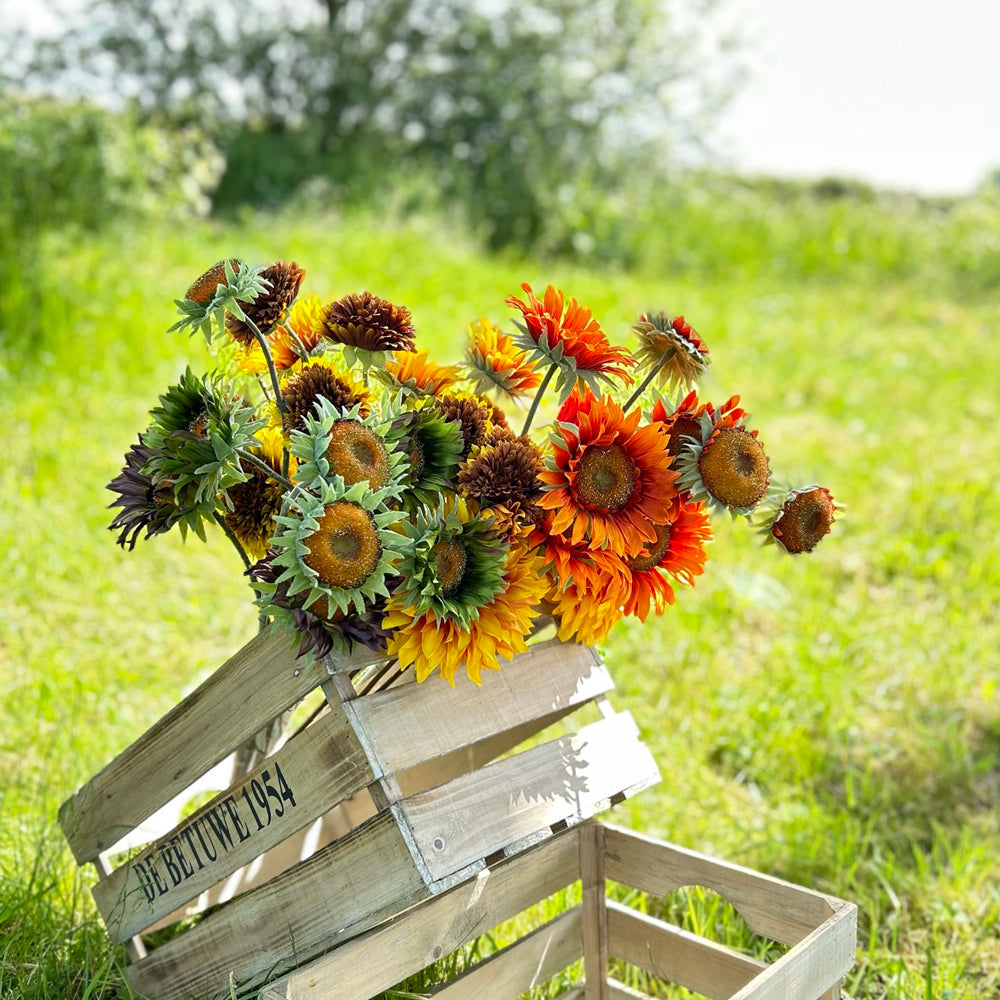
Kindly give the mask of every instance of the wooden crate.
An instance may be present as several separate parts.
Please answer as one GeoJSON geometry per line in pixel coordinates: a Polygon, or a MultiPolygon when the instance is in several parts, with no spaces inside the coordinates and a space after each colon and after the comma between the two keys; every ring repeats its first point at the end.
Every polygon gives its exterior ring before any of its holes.
{"type": "Polygon", "coordinates": [[[449,888],[658,780],[657,768],[628,713],[617,713],[607,701],[612,679],[592,649],[551,640],[534,644],[530,651],[485,677],[481,689],[462,678],[454,690],[437,680],[417,686],[406,673],[369,653],[307,664],[296,659],[286,637],[258,636],[63,804],[59,820],[78,863],[95,863],[100,879],[92,892],[113,941],[126,943],[132,960],[128,974],[134,989],[157,1000],[228,994],[230,978],[243,993],[449,888]],[[286,743],[144,847],[122,852],[144,823],[167,803],[183,801],[187,789],[290,706],[320,691],[325,710],[286,743]],[[514,747],[574,713],[561,732],[511,754],[514,747]],[[183,930],[151,948],[150,931],[172,923],[183,930]],[[212,907],[189,927],[176,921],[212,907]],[[571,729],[581,713],[593,720],[571,729]]]}
{"type": "Polygon", "coordinates": [[[717,1000],[837,1000],[843,975],[854,965],[857,909],[853,904],[628,831],[592,822],[571,829],[364,934],[260,989],[259,1000],[367,1000],[535,903],[580,880],[582,901],[427,994],[437,1000],[512,1000],[583,959],[586,979],[561,994],[562,1000],[648,1000],[645,994],[609,976],[609,967],[635,966],[660,979],[717,1000]],[[730,902],[755,932],[790,947],[770,965],[607,898],[609,880],[659,897],[689,884],[711,888],[730,902]]]}

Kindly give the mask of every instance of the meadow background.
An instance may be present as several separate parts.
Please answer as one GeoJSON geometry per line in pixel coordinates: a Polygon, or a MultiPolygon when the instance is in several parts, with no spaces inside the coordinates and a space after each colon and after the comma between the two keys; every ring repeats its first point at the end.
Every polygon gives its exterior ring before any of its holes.
{"type": "MultiPolygon", "coordinates": [[[[468,322],[483,313],[508,326],[503,300],[522,283],[555,284],[591,307],[612,341],[630,345],[628,326],[644,308],[684,313],[713,352],[704,395],[719,401],[739,392],[778,472],[795,482],[822,481],[848,510],[810,558],[779,557],[741,523],[718,520],[706,575],[661,620],[619,624],[603,650],[618,684],[616,703],[632,712],[661,767],[663,782],[618,809],[619,822],[857,902],[860,912],[858,961],[845,986],[855,998],[976,998],[1000,995],[1000,669],[995,620],[1000,566],[993,549],[1000,525],[993,489],[996,461],[1000,189],[991,181],[964,197],[924,198],[837,179],[800,183],[623,161],[612,185],[596,174],[578,179],[571,196],[547,195],[541,178],[529,220],[503,230],[510,190],[483,216],[454,191],[444,198],[436,160],[416,158],[349,184],[338,171],[303,180],[288,173],[288,137],[248,129],[224,145],[200,128],[51,97],[15,95],[0,99],[0,425],[5,431],[0,476],[0,998],[128,998],[123,954],[107,945],[88,892],[93,876],[77,871],[54,820],[59,803],[256,632],[256,619],[237,558],[221,536],[203,544],[167,534],[126,553],[113,544],[106,488],[161,392],[189,362],[198,371],[211,365],[201,340],[168,333],[174,300],[203,269],[221,257],[297,260],[308,272],[303,288],[327,299],[364,288],[412,308],[419,344],[443,362],[462,356],[468,322]],[[248,191],[235,171],[266,163],[280,191],[248,191]]],[[[677,905],[692,926],[708,923],[730,940],[746,939],[734,914],[698,899],[677,905]]]]}

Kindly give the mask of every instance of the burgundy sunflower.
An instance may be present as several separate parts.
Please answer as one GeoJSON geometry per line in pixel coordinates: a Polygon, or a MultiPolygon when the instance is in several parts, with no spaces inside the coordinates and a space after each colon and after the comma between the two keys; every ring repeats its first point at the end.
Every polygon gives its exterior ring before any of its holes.
{"type": "Polygon", "coordinates": [[[573,543],[587,542],[595,549],[610,548],[613,552],[630,558],[656,539],[653,525],[667,522],[676,493],[677,472],[671,471],[667,437],[657,423],[639,426],[640,414],[638,409],[625,416],[620,405],[606,397],[597,398],[588,390],[582,395],[576,389],[561,407],[552,439],[552,455],[541,478],[547,487],[538,504],[553,512],[551,531],[568,536],[573,543]]]}
{"type": "Polygon", "coordinates": [[[353,293],[331,303],[326,307],[322,320],[325,335],[331,340],[347,347],[369,352],[413,351],[415,347],[415,334],[409,310],[403,306],[398,306],[367,291],[353,293]]]}

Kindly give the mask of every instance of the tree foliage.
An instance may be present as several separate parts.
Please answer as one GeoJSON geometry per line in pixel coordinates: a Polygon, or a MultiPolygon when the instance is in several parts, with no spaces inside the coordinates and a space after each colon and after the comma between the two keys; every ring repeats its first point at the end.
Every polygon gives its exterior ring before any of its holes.
{"type": "Polygon", "coordinates": [[[231,162],[242,151],[255,154],[253,167],[265,173],[283,145],[295,151],[296,165],[279,165],[276,189],[317,171],[342,181],[417,164],[432,171],[438,189],[468,205],[473,222],[485,223],[495,244],[533,239],[559,193],[607,169],[611,153],[620,155],[634,145],[677,140],[679,128],[718,97],[702,67],[704,33],[700,26],[716,6],[716,0],[689,0],[685,28],[662,1],[648,0],[384,0],[276,0],[254,3],[231,0],[95,0],[63,35],[36,46],[32,74],[37,82],[78,93],[110,94],[134,103],[144,113],[229,130],[231,178],[246,177],[248,165],[231,162]],[[248,144],[231,138],[248,130],[259,138],[248,144]]]}

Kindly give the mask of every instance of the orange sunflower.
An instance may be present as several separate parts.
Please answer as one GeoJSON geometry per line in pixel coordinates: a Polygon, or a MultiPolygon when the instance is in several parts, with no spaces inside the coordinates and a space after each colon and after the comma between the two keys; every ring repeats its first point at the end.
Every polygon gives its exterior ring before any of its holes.
{"type": "Polygon", "coordinates": [[[429,360],[429,350],[420,352],[406,351],[395,351],[390,358],[386,359],[385,370],[400,386],[436,396],[440,392],[455,385],[460,378],[458,366],[439,365],[429,360]]]}
{"type": "Polygon", "coordinates": [[[568,536],[573,543],[588,541],[592,548],[607,549],[626,557],[639,554],[645,544],[656,540],[653,525],[667,522],[677,490],[674,484],[678,474],[671,470],[667,436],[657,422],[640,427],[638,409],[625,416],[620,405],[606,397],[596,397],[587,389],[583,395],[575,389],[560,409],[552,438],[552,454],[540,478],[546,486],[538,505],[552,511],[551,532],[568,536]]]}
{"type": "Polygon", "coordinates": [[[525,353],[515,345],[512,338],[502,333],[498,327],[484,316],[469,325],[471,343],[467,357],[467,364],[470,370],[469,380],[474,382],[475,392],[482,393],[494,390],[514,398],[525,397],[538,387],[542,377],[525,353]]]}
{"type": "Polygon", "coordinates": [[[710,519],[703,503],[687,504],[678,499],[674,504],[673,515],[667,523],[655,526],[657,539],[628,562],[629,579],[624,604],[624,614],[637,616],[644,623],[651,609],[660,614],[674,602],[674,592],[665,574],[686,585],[694,586],[694,577],[703,573],[707,555],[704,547],[712,538],[710,519]]]}
{"type": "Polygon", "coordinates": [[[627,386],[633,381],[628,371],[636,362],[625,348],[611,346],[590,310],[571,298],[567,307],[563,292],[550,285],[546,287],[542,301],[537,298],[528,284],[524,282],[521,287],[528,297],[526,302],[511,295],[506,301],[507,306],[520,310],[524,323],[516,323],[524,335],[516,342],[527,351],[530,358],[557,367],[559,374],[558,384],[564,396],[578,383],[585,383],[595,394],[600,392],[600,381],[614,386],[616,379],[627,386]]]}
{"type": "Polygon", "coordinates": [[[612,628],[623,617],[621,589],[610,581],[607,586],[595,593],[583,594],[577,586],[571,586],[560,593],[554,589],[550,594],[551,613],[556,621],[558,639],[592,646],[606,639],[612,628]]]}
{"type": "Polygon", "coordinates": [[[582,542],[574,544],[567,536],[553,533],[551,529],[553,514],[547,513],[545,521],[534,528],[528,538],[528,545],[537,551],[543,561],[544,570],[552,577],[555,594],[574,588],[576,595],[600,594],[611,580],[626,590],[628,574],[624,559],[609,549],[595,549],[582,542]]]}
{"type": "Polygon", "coordinates": [[[389,600],[382,627],[395,630],[387,643],[387,655],[398,658],[401,670],[413,665],[417,681],[423,681],[436,670],[453,686],[456,672],[463,663],[467,674],[474,683],[481,684],[481,670],[499,669],[498,658],[512,659],[514,655],[527,651],[526,638],[530,632],[532,621],[539,615],[538,605],[548,589],[549,579],[541,572],[541,558],[518,546],[510,550],[504,568],[505,588],[487,604],[479,608],[478,617],[465,629],[450,619],[438,618],[432,609],[417,617],[396,598],[389,600]]]}
{"type": "Polygon", "coordinates": [[[691,391],[669,415],[663,400],[659,399],[652,409],[650,420],[662,424],[669,437],[668,449],[671,456],[676,457],[688,441],[684,439],[698,440],[701,435],[701,415],[708,413],[712,420],[722,426],[737,426],[747,415],[746,411],[738,407],[741,398],[737,395],[731,397],[716,410],[712,403],[700,403],[696,391],[691,391]]]}

